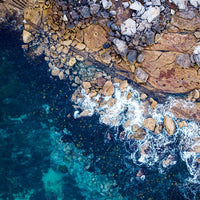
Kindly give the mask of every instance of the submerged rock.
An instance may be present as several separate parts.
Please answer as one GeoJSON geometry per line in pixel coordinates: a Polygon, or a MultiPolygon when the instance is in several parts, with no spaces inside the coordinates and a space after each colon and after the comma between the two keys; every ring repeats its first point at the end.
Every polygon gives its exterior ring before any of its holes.
{"type": "Polygon", "coordinates": [[[166,131],[169,136],[173,135],[175,131],[175,124],[173,120],[169,117],[168,116],[164,116],[164,126],[166,131]]]}
{"type": "Polygon", "coordinates": [[[146,135],[146,131],[142,128],[138,128],[135,133],[134,132],[133,138],[139,140],[143,140],[144,139],[146,135]]]}

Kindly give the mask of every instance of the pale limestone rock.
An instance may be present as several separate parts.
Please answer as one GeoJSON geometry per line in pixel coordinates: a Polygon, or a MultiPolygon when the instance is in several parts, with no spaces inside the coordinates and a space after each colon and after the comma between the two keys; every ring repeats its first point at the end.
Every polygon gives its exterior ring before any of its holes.
{"type": "Polygon", "coordinates": [[[113,41],[113,42],[117,48],[118,51],[120,55],[125,56],[126,56],[128,49],[128,47],[125,41],[121,40],[117,38],[116,37],[113,41]]]}
{"type": "Polygon", "coordinates": [[[141,68],[139,66],[136,70],[135,75],[136,81],[139,83],[146,83],[148,78],[148,74],[141,68]]]}
{"type": "Polygon", "coordinates": [[[137,11],[137,15],[139,16],[143,14],[145,10],[145,8],[140,2],[136,1],[135,2],[131,4],[129,8],[133,10],[137,11]]]}
{"type": "Polygon", "coordinates": [[[121,31],[122,35],[133,36],[134,36],[134,35],[136,32],[136,24],[134,20],[130,18],[128,19],[121,24],[121,31]]]}
{"type": "Polygon", "coordinates": [[[156,18],[160,15],[160,8],[157,6],[154,7],[150,6],[147,11],[145,11],[143,15],[142,14],[141,19],[144,19],[145,21],[145,19],[150,23],[156,18]]]}
{"type": "Polygon", "coordinates": [[[177,5],[180,10],[181,10],[187,9],[188,0],[171,0],[171,2],[172,2],[176,5],[177,5]]]}
{"type": "Polygon", "coordinates": [[[175,131],[175,124],[173,120],[168,116],[164,116],[164,126],[166,131],[169,136],[173,135],[175,131]]]}
{"type": "Polygon", "coordinates": [[[190,2],[193,6],[197,8],[199,5],[200,7],[200,0],[190,0],[190,2]]]}
{"type": "Polygon", "coordinates": [[[102,4],[104,9],[108,9],[112,6],[112,2],[109,0],[110,1],[106,0],[101,0],[102,4]]]}

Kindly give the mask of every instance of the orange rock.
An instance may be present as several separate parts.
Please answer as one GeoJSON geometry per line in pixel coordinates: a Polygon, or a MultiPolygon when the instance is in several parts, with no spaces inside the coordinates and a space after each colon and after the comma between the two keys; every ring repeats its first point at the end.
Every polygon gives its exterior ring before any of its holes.
{"type": "Polygon", "coordinates": [[[163,92],[178,93],[185,93],[192,90],[196,88],[200,88],[200,75],[198,75],[196,69],[194,68],[190,68],[186,69],[179,66],[175,63],[176,56],[181,54],[179,52],[175,52],[177,48],[178,50],[188,49],[187,48],[175,47],[173,51],[172,50],[173,45],[166,45],[166,48],[162,43],[163,47],[159,44],[158,43],[158,47],[155,46],[151,48],[154,49],[165,50],[169,50],[172,52],[150,51],[143,51],[145,59],[143,63],[142,64],[143,68],[149,75],[148,82],[155,88],[163,92]]]}
{"type": "Polygon", "coordinates": [[[159,50],[166,51],[181,52],[185,52],[189,50],[195,45],[196,41],[196,39],[194,35],[193,34],[189,34],[173,33],[167,33],[162,36],[162,37],[158,42],[158,43],[151,46],[145,48],[146,50],[161,51],[159,50]]]}
{"type": "Polygon", "coordinates": [[[82,43],[84,38],[83,35],[83,30],[78,30],[76,34],[75,40],[76,39],[78,42],[82,43]]]}
{"type": "Polygon", "coordinates": [[[97,25],[90,25],[90,26],[84,29],[84,42],[88,48],[92,51],[96,51],[100,50],[103,46],[103,44],[107,42],[106,33],[106,32],[101,26],[97,25]]]}
{"type": "Polygon", "coordinates": [[[113,85],[111,81],[107,81],[104,85],[102,89],[102,93],[106,96],[110,96],[114,93],[114,89],[113,85]]]}
{"type": "Polygon", "coordinates": [[[164,116],[164,126],[166,131],[169,136],[173,135],[175,131],[175,124],[173,120],[169,117],[168,116],[164,116]]]}

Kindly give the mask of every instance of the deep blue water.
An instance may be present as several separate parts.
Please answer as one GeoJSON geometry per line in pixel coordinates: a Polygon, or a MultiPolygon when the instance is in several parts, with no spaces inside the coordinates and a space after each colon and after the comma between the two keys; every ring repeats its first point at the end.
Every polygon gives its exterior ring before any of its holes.
{"type": "MultiPolygon", "coordinates": [[[[127,145],[115,140],[106,141],[105,134],[109,131],[113,137],[119,130],[99,124],[98,116],[89,117],[75,120],[73,117],[73,108],[71,104],[70,97],[74,90],[70,85],[68,81],[60,81],[56,79],[51,79],[47,70],[47,65],[43,62],[43,58],[31,59],[22,51],[21,47],[20,34],[14,33],[7,30],[1,30],[0,35],[0,143],[0,199],[30,199],[34,200],[41,199],[63,199],[67,200],[76,199],[85,199],[79,185],[76,181],[75,177],[71,176],[64,161],[60,165],[56,160],[52,158],[52,152],[59,151],[61,161],[64,153],[58,149],[58,144],[55,142],[60,139],[65,143],[73,143],[78,149],[83,150],[85,156],[93,154],[90,165],[87,171],[94,175],[98,170],[103,175],[108,176],[111,180],[116,181],[116,187],[118,187],[121,195],[133,200],[137,199],[160,200],[165,199],[184,200],[183,193],[187,193],[188,199],[200,199],[200,194],[197,190],[194,195],[191,191],[198,187],[194,185],[184,185],[184,181],[189,175],[185,165],[181,160],[167,172],[163,174],[159,174],[156,167],[149,169],[142,165],[146,175],[145,181],[138,181],[135,177],[140,167],[133,165],[128,158],[127,145]],[[44,179],[45,175],[52,171],[50,181],[53,187],[57,188],[57,193],[45,188],[44,179]],[[72,134],[65,135],[63,129],[69,130],[72,134]],[[62,195],[58,193],[61,186],[62,195]]],[[[86,199],[95,199],[94,195],[86,199]]]]}

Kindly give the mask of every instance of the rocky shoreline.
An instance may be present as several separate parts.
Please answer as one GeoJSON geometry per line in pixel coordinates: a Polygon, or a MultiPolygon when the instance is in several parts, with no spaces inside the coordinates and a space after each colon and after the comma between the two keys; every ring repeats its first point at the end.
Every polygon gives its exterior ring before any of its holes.
{"type": "MultiPolygon", "coordinates": [[[[196,165],[197,172],[193,175],[199,179],[200,148],[199,143],[200,101],[200,17],[199,9],[200,2],[196,0],[175,0],[167,1],[163,0],[129,1],[100,0],[76,1],[50,1],[40,0],[31,5],[16,1],[23,7],[18,9],[19,15],[23,15],[24,28],[22,36],[24,44],[22,47],[32,58],[43,55],[48,65],[51,76],[62,80],[69,79],[72,85],[76,90],[71,99],[75,107],[74,118],[90,116],[97,112],[100,117],[100,122],[113,127],[122,126],[124,130],[119,133],[118,139],[122,141],[134,141],[140,152],[139,162],[146,163],[150,158],[154,149],[150,142],[152,138],[159,138],[167,144],[173,142],[169,139],[176,138],[182,131],[185,138],[181,138],[180,154],[190,153],[193,160],[190,166],[196,165]],[[197,132],[192,135],[187,135],[193,119],[196,124],[197,132]],[[176,96],[171,99],[167,97],[172,94],[176,96]],[[184,144],[184,140],[191,142],[184,144]]],[[[172,152],[165,156],[161,154],[163,168],[176,164],[176,160],[172,152]]],[[[138,175],[144,176],[139,170],[138,175]]],[[[166,144],[166,151],[170,151],[166,144]]]]}

